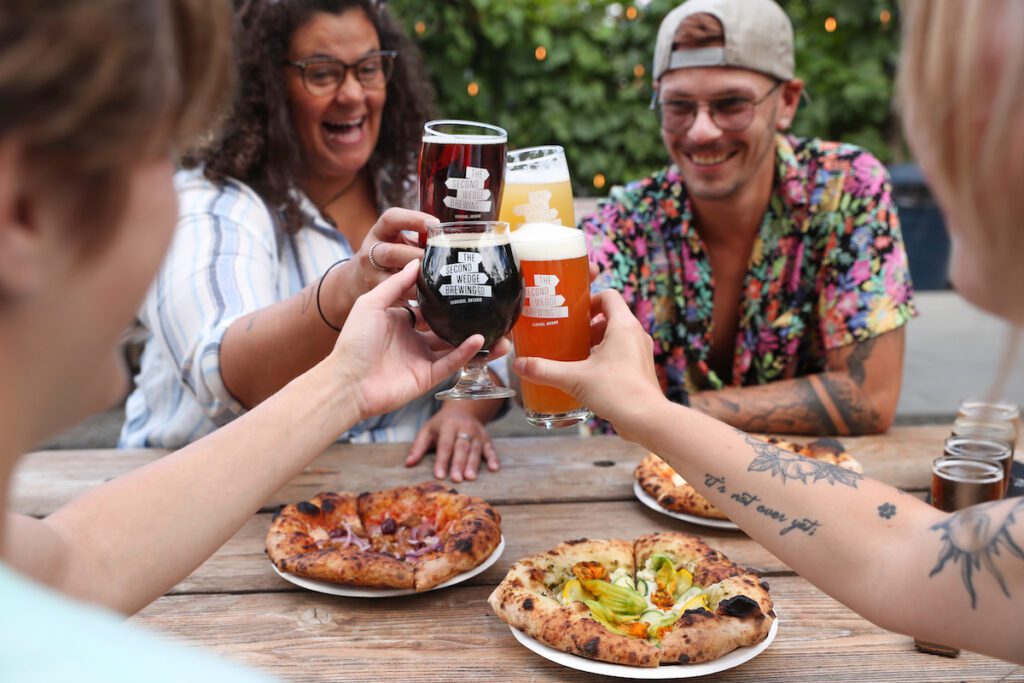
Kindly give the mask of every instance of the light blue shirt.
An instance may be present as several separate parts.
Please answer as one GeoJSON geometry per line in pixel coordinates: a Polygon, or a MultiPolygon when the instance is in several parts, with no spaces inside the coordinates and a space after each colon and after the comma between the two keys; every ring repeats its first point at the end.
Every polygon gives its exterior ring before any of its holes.
{"type": "MultiPolygon", "coordinates": [[[[135,389],[126,403],[126,421],[121,432],[120,447],[178,448],[199,438],[241,415],[246,409],[229,393],[221,377],[220,350],[225,331],[239,317],[289,298],[320,278],[332,263],[353,256],[353,248],[342,233],[326,222],[310,200],[301,194],[299,204],[307,221],[295,235],[288,234],[258,195],[245,184],[229,179],[221,186],[211,183],[198,169],[178,172],[174,178],[179,202],[179,218],[170,251],[138,315],[148,334],[135,389]]],[[[340,437],[354,443],[410,441],[439,407],[431,391],[396,411],[362,421],[340,437]]]]}
{"type": "Polygon", "coordinates": [[[76,602],[36,583],[0,564],[0,680],[4,683],[66,683],[70,681],[114,683],[179,683],[183,681],[215,681],[219,683],[269,683],[270,679],[201,651],[126,625],[118,615],[98,607],[76,602]]]}

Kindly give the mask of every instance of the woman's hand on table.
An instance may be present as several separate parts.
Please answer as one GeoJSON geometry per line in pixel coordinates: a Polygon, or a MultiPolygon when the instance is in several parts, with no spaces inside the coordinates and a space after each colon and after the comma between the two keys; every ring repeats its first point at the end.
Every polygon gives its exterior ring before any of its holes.
{"type": "Polygon", "coordinates": [[[651,338],[643,329],[619,293],[613,290],[606,290],[592,296],[591,313],[591,356],[584,361],[564,362],[532,357],[521,357],[514,360],[513,369],[521,378],[558,388],[570,394],[601,417],[612,422],[618,432],[628,438],[632,418],[655,402],[665,400],[656,376],[651,338]]]}
{"type": "Polygon", "coordinates": [[[433,445],[435,452],[434,475],[438,480],[449,476],[456,483],[466,480],[475,480],[482,460],[489,471],[497,471],[500,465],[496,449],[483,423],[496,413],[501,400],[493,401],[447,401],[438,413],[423,425],[412,445],[405,464],[408,468],[417,465],[433,445]]]}

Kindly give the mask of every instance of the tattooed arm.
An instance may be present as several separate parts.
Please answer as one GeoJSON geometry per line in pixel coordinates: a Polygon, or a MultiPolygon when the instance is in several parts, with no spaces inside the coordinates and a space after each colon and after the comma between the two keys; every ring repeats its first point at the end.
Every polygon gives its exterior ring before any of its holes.
{"type": "Polygon", "coordinates": [[[534,358],[517,358],[514,368],[522,377],[564,389],[613,423],[618,433],[659,454],[745,531],[815,585],[866,618],[886,628],[1024,663],[1024,501],[1005,501],[948,515],[887,485],[830,464],[808,460],[755,439],[708,416],[665,400],[656,381],[649,339],[615,291],[595,296],[595,311],[606,318],[594,327],[599,342],[586,362],[562,363],[534,358]]]}
{"type": "Polygon", "coordinates": [[[900,392],[904,347],[904,326],[877,337],[826,352],[827,371],[819,374],[762,385],[700,392],[690,396],[690,406],[734,426],[749,431],[794,434],[857,435],[884,432],[891,426],[900,392]]]}

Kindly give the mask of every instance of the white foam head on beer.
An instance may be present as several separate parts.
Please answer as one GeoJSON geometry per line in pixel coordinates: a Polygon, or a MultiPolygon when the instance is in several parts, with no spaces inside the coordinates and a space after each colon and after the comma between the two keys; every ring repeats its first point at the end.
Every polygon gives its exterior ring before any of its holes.
{"type": "Polygon", "coordinates": [[[564,163],[559,167],[540,168],[536,167],[507,167],[505,177],[505,184],[540,184],[551,185],[559,183],[566,183],[570,181],[568,170],[564,163]]]}
{"type": "Polygon", "coordinates": [[[428,246],[467,249],[474,249],[504,245],[510,242],[508,234],[504,232],[453,232],[449,233],[439,232],[428,237],[428,246]]]}
{"type": "Polygon", "coordinates": [[[577,228],[555,225],[548,223],[526,223],[509,234],[514,256],[518,267],[520,261],[550,261],[567,260],[587,256],[586,242],[584,231],[577,228]]]}

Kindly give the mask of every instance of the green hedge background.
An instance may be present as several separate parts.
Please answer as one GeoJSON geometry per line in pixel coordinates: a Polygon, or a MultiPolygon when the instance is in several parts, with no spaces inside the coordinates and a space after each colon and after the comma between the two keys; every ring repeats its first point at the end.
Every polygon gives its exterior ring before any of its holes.
{"type": "MultiPolygon", "coordinates": [[[[511,148],[554,143],[565,146],[577,196],[602,195],[612,186],[647,174],[667,162],[654,113],[647,108],[651,97],[650,67],[658,25],[679,0],[637,0],[633,3],[604,0],[446,0],[442,2],[391,0],[389,6],[418,44],[427,61],[438,96],[439,111],[446,117],[486,121],[508,129],[511,148]]],[[[812,100],[802,106],[792,130],[799,135],[811,135],[863,145],[886,162],[903,161],[905,151],[891,105],[899,35],[896,3],[883,0],[781,0],[795,27],[797,74],[808,87],[812,100]]]]}

